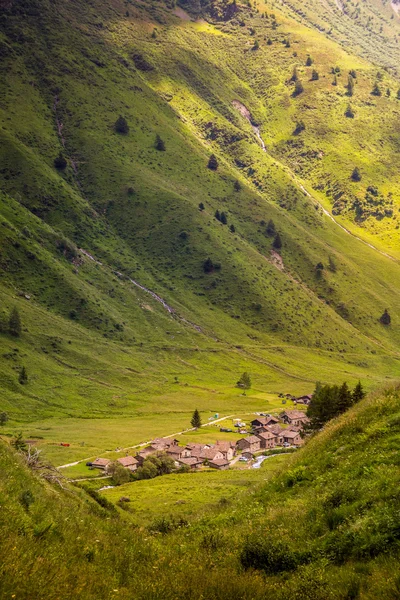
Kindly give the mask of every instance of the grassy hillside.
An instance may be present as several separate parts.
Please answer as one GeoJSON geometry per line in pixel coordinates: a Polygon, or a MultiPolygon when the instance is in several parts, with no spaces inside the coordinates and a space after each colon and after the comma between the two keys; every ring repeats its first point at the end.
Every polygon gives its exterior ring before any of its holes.
{"type": "MultiPolygon", "coordinates": [[[[227,484],[232,473],[212,473],[208,483],[208,473],[166,476],[158,481],[139,482],[143,494],[156,495],[154,485],[165,489],[179,487],[177,502],[152,504],[150,526],[133,528],[131,517],[126,511],[105,502],[102,508],[79,488],[64,490],[53,487],[26,469],[21,460],[4,442],[0,443],[1,479],[0,547],[2,570],[0,588],[2,597],[34,598],[97,598],[101,597],[136,598],[264,598],[267,593],[279,598],[394,599],[398,597],[399,528],[398,463],[400,396],[398,388],[392,388],[365,399],[349,413],[334,421],[294,456],[283,457],[282,470],[277,475],[271,458],[259,473],[257,482],[252,472],[237,475],[237,483],[255,482],[234,501],[228,488],[224,500],[218,502],[219,492],[214,494],[218,478],[222,487],[227,484]],[[192,514],[183,501],[197,498],[207,486],[216,503],[204,517],[192,514]],[[247,569],[249,558],[253,568],[247,569]]],[[[135,494],[133,483],[119,488],[121,495],[135,494]]],[[[117,499],[113,490],[105,493],[106,498],[117,499]]],[[[127,502],[125,506],[135,514],[135,504],[127,502]]]]}
{"type": "Polygon", "coordinates": [[[195,405],[207,416],[262,409],[281,392],[310,393],[316,379],[354,383],[360,378],[371,388],[399,376],[399,301],[398,231],[399,192],[396,168],[399,103],[395,96],[399,82],[355,54],[349,54],[322,33],[298,23],[294,14],[259,5],[258,9],[240,5],[230,20],[219,20],[228,7],[217,3],[207,13],[209,21],[191,21],[188,13],[161,2],[68,3],[37,1],[8,2],[1,15],[0,194],[1,406],[10,418],[3,430],[7,435],[19,430],[37,439],[57,465],[186,428],[195,405]],[[18,338],[8,335],[6,322],[14,305],[22,316],[22,335],[18,338]],[[245,400],[233,386],[244,370],[251,372],[253,387],[245,400]],[[281,237],[283,247],[276,253],[266,229],[271,218],[281,237]],[[294,99],[291,78],[296,65],[305,91],[294,99]],[[354,96],[347,99],[345,86],[349,70],[356,69],[354,96]],[[113,126],[120,115],[128,121],[129,133],[118,133],[113,126]],[[232,102],[239,101],[250,111],[253,128],[232,102]],[[378,322],[386,307],[393,320],[389,327],[378,322]],[[376,78],[383,92],[382,98],[369,95],[376,78]],[[337,86],[332,86],[331,66],[341,67],[337,86]],[[206,168],[212,152],[220,163],[216,171],[206,168]],[[22,366],[28,370],[28,382],[22,386],[18,380],[22,366]],[[360,167],[361,182],[349,180],[354,166],[360,167]],[[217,268],[206,274],[202,264],[209,257],[217,268]],[[350,100],[355,113],[353,120],[343,115],[350,100]],[[215,211],[227,213],[226,226],[215,218],[215,211]],[[157,134],[165,142],[165,151],[155,149],[157,134]],[[306,129],[293,136],[298,121],[303,121],[306,129]],[[319,72],[318,81],[309,81],[314,66],[319,72]],[[266,147],[264,151],[254,129],[257,125],[266,147]],[[61,152],[67,164],[54,165],[61,152]],[[305,67],[308,54],[314,59],[313,67],[305,67]],[[335,213],[335,223],[322,209],[335,213]]]}

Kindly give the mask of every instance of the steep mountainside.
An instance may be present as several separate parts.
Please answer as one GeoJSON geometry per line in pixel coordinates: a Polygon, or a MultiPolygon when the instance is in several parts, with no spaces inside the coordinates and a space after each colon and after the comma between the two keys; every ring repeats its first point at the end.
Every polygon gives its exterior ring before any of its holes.
{"type": "MultiPolygon", "coordinates": [[[[291,16],[268,5],[253,7],[216,2],[206,9],[198,7],[204,18],[195,21],[181,8],[159,2],[50,2],[46,0],[9,1],[2,7],[0,43],[2,81],[0,91],[1,228],[0,241],[1,291],[4,324],[13,306],[18,306],[23,326],[20,338],[11,337],[3,323],[1,377],[4,390],[1,408],[10,414],[10,431],[30,420],[56,417],[122,418],[151,414],[155,407],[183,415],[169,424],[181,427],[196,404],[203,410],[215,410],[214,392],[220,392],[219,411],[243,402],[232,390],[238,373],[250,370],[257,391],[277,392],[290,383],[294,391],[309,391],[315,379],[367,379],[370,386],[399,374],[399,183],[397,175],[400,101],[396,97],[399,84],[390,74],[354,54],[350,55],[321,32],[301,25],[291,16]],[[17,376],[24,365],[30,373],[27,385],[20,384],[17,376]],[[391,316],[391,326],[378,321],[386,308],[391,316]],[[216,156],[217,168],[207,168],[211,153],[216,156]],[[126,120],[127,128],[115,128],[119,116],[126,120]],[[283,247],[272,247],[277,231],[283,247]],[[370,95],[376,84],[382,96],[370,95]],[[351,175],[358,166],[361,180],[351,175]],[[354,116],[346,117],[349,104],[354,116]]],[[[61,433],[47,434],[48,423],[41,423],[43,436],[60,441],[61,433]]]]}

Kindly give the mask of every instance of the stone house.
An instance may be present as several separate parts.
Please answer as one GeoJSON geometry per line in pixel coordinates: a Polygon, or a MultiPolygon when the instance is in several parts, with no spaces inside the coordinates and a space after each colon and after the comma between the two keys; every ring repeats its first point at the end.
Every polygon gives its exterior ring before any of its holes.
{"type": "Polygon", "coordinates": [[[101,458],[96,458],[91,464],[92,467],[97,468],[104,470],[107,468],[111,461],[109,459],[101,458]]]}
{"type": "Polygon", "coordinates": [[[256,435],[260,439],[260,443],[261,449],[269,449],[275,447],[277,444],[277,436],[273,433],[269,431],[262,433],[256,435]]]}
{"type": "Polygon", "coordinates": [[[220,470],[227,470],[229,467],[229,461],[225,459],[214,459],[216,460],[209,461],[208,464],[211,468],[214,468],[220,470]]]}
{"type": "Polygon", "coordinates": [[[137,459],[131,456],[125,456],[127,457],[122,457],[117,459],[117,462],[123,466],[125,468],[133,472],[137,470],[139,464],[137,459]]]}
{"type": "Polygon", "coordinates": [[[180,465],[185,465],[189,466],[191,470],[196,470],[200,468],[203,464],[203,460],[199,458],[195,457],[188,457],[186,458],[182,458],[177,461],[180,465]]]}
{"type": "Polygon", "coordinates": [[[281,413],[281,418],[282,422],[288,425],[295,425],[302,426],[306,423],[309,422],[309,418],[307,416],[304,411],[294,410],[289,410],[281,413]]]}
{"type": "Polygon", "coordinates": [[[287,430],[283,433],[283,438],[285,443],[289,443],[289,444],[298,446],[303,444],[303,441],[301,437],[299,432],[295,431],[287,430]]]}
{"type": "Polygon", "coordinates": [[[253,453],[259,451],[261,447],[259,437],[258,437],[254,435],[238,440],[236,447],[240,450],[245,450],[249,451],[253,453]]]}

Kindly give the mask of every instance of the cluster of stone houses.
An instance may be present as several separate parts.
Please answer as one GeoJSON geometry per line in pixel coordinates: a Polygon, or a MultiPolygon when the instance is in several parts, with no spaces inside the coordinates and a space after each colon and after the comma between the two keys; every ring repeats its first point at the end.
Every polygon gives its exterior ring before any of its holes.
{"type": "MultiPolygon", "coordinates": [[[[174,438],[156,438],[149,445],[138,452],[135,457],[129,456],[118,458],[117,462],[132,472],[137,470],[149,456],[163,452],[173,459],[177,467],[186,465],[192,470],[197,470],[205,464],[212,468],[223,470],[227,469],[237,450],[242,451],[242,455],[246,458],[252,458],[256,452],[284,445],[299,446],[304,442],[300,433],[309,420],[304,411],[296,410],[287,410],[281,414],[279,418],[271,416],[258,417],[251,422],[252,435],[241,439],[236,442],[232,441],[218,441],[214,444],[189,443],[184,447],[179,445],[179,441],[174,438]]],[[[112,461],[104,458],[98,458],[88,465],[106,470],[112,461]]]]}
{"type": "MultiPolygon", "coordinates": [[[[134,457],[128,456],[116,459],[123,466],[133,472],[144,463],[145,459],[152,455],[162,452],[171,457],[175,462],[177,467],[186,465],[192,470],[196,470],[203,466],[205,463],[210,467],[220,470],[227,469],[236,452],[236,444],[232,441],[217,441],[215,445],[195,443],[189,443],[184,447],[178,445],[178,440],[173,438],[155,438],[150,445],[143,449],[134,457]]],[[[90,464],[90,466],[106,470],[111,463],[110,459],[98,458],[90,464]]]]}
{"type": "Polygon", "coordinates": [[[262,417],[258,417],[251,422],[253,435],[243,438],[237,442],[238,449],[242,450],[242,455],[247,458],[251,457],[257,452],[283,445],[299,446],[304,442],[300,433],[309,420],[304,411],[294,410],[288,410],[281,414],[279,418],[271,416],[262,417]],[[287,427],[282,427],[283,423],[287,427]]]}

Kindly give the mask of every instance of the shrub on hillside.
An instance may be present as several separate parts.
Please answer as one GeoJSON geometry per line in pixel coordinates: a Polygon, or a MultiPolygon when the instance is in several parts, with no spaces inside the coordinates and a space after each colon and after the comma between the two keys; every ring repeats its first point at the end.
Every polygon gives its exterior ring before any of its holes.
{"type": "Polygon", "coordinates": [[[128,134],[129,130],[129,126],[125,118],[121,116],[120,115],[114,125],[114,128],[117,133],[124,134],[128,134]]]}
{"type": "Polygon", "coordinates": [[[371,94],[378,97],[382,95],[382,92],[378,84],[379,83],[375,83],[371,92],[371,94]]]}
{"type": "Polygon", "coordinates": [[[301,81],[298,79],[295,83],[295,87],[292,95],[295,97],[299,96],[304,91],[304,87],[301,81]]]}
{"type": "Polygon", "coordinates": [[[132,57],[136,68],[139,70],[143,72],[149,72],[154,70],[154,67],[144,58],[142,54],[138,53],[134,53],[132,57]]]}
{"type": "Polygon", "coordinates": [[[306,129],[304,122],[301,120],[296,123],[296,126],[293,132],[293,135],[298,135],[303,131],[306,129]]]}
{"type": "Polygon", "coordinates": [[[353,181],[357,182],[361,181],[362,177],[360,170],[358,167],[355,167],[352,173],[351,178],[353,181]]]}
{"type": "Polygon", "coordinates": [[[281,238],[279,233],[276,233],[274,240],[272,245],[275,250],[280,250],[282,247],[282,243],[281,238]]]}
{"type": "Polygon", "coordinates": [[[271,575],[294,570],[300,564],[308,561],[307,557],[291,550],[283,541],[278,541],[272,540],[270,536],[256,535],[247,540],[242,549],[240,556],[240,562],[245,569],[253,568],[262,570],[271,575]]]}
{"type": "Polygon", "coordinates": [[[54,165],[56,169],[60,170],[64,170],[67,166],[67,161],[61,151],[60,151],[59,155],[54,159],[54,165]]]}
{"type": "Polygon", "coordinates": [[[164,151],[166,150],[165,143],[159,135],[157,133],[155,143],[155,148],[160,151],[164,151]]]}
{"type": "Polygon", "coordinates": [[[216,171],[218,168],[218,162],[216,156],[213,154],[212,153],[209,159],[207,167],[211,170],[212,170],[216,171]]]}
{"type": "Polygon", "coordinates": [[[203,269],[205,273],[210,273],[214,271],[214,265],[211,259],[209,257],[204,261],[203,265],[203,269]]]}
{"type": "Polygon", "coordinates": [[[379,320],[381,324],[386,325],[390,325],[391,323],[391,318],[387,308],[385,309],[383,314],[382,315],[379,320]]]}

